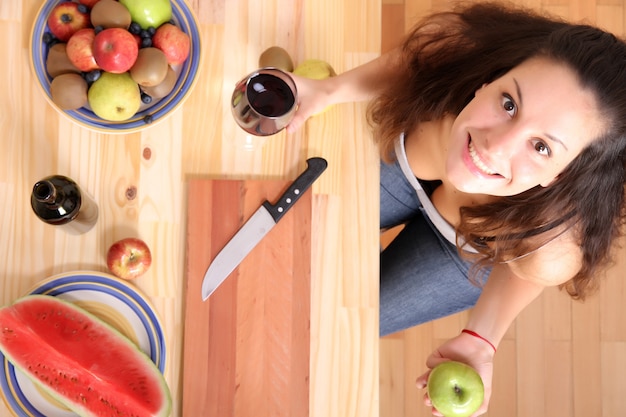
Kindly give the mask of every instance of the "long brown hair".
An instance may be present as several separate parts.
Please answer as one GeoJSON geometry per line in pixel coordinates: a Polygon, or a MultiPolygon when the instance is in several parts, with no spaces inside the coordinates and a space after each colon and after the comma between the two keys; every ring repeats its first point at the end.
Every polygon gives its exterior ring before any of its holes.
{"type": "Polygon", "coordinates": [[[574,231],[583,255],[581,270],[564,286],[574,298],[582,298],[596,285],[593,276],[611,260],[611,248],[626,218],[624,195],[626,148],[626,44],[613,35],[591,26],[573,24],[524,9],[496,3],[484,3],[458,7],[452,11],[433,14],[418,24],[407,36],[402,46],[401,68],[397,77],[387,90],[371,103],[368,114],[384,160],[393,159],[393,148],[399,134],[413,131],[420,122],[439,119],[447,115],[456,115],[471,101],[478,87],[494,80],[525,60],[537,56],[544,56],[567,65],[575,71],[582,86],[595,93],[602,114],[606,117],[608,128],[570,163],[554,182],[547,187],[538,186],[517,195],[499,198],[490,204],[460,208],[461,220],[456,233],[480,253],[475,266],[479,268],[513,260],[535,251],[564,230],[574,231]]]}

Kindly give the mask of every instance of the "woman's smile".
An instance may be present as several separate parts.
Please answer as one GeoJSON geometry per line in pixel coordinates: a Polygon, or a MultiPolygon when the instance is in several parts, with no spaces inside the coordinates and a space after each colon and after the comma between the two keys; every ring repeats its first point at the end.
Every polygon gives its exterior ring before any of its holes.
{"type": "Polygon", "coordinates": [[[492,176],[496,175],[501,177],[498,173],[489,167],[484,161],[476,150],[470,136],[467,151],[468,151],[469,161],[466,160],[466,164],[471,161],[471,165],[467,167],[472,171],[476,171],[476,169],[479,171],[478,174],[483,174],[487,176],[492,176]]]}

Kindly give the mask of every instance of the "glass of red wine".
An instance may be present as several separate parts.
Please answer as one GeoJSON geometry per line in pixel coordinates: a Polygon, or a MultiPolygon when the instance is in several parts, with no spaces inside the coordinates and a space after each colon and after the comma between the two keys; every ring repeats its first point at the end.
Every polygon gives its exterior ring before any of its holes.
{"type": "Polygon", "coordinates": [[[231,109],[235,120],[242,129],[251,134],[258,136],[269,136],[277,133],[287,126],[291,120],[297,108],[297,91],[295,83],[289,74],[277,68],[268,67],[259,69],[248,75],[238,82],[234,90],[231,100],[231,109]]]}

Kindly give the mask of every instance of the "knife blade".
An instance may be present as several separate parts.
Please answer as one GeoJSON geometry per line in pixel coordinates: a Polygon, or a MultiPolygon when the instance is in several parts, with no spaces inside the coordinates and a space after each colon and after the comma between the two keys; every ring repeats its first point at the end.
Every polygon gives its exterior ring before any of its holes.
{"type": "Polygon", "coordinates": [[[275,204],[265,201],[228,242],[217,255],[209,266],[204,276],[201,290],[204,302],[234,270],[243,260],[247,255],[276,224],[323,172],[327,166],[327,162],[324,158],[314,157],[307,160],[307,169],[300,174],[288,188],[275,204]]]}

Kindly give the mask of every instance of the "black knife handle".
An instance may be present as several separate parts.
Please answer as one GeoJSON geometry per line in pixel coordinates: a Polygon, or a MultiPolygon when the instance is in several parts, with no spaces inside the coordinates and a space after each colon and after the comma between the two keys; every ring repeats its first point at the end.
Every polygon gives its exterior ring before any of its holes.
{"type": "Polygon", "coordinates": [[[323,172],[327,167],[327,162],[324,158],[318,157],[314,157],[307,160],[307,169],[299,175],[274,205],[267,201],[262,204],[268,211],[273,218],[277,223],[291,206],[295,203],[323,172]]]}

